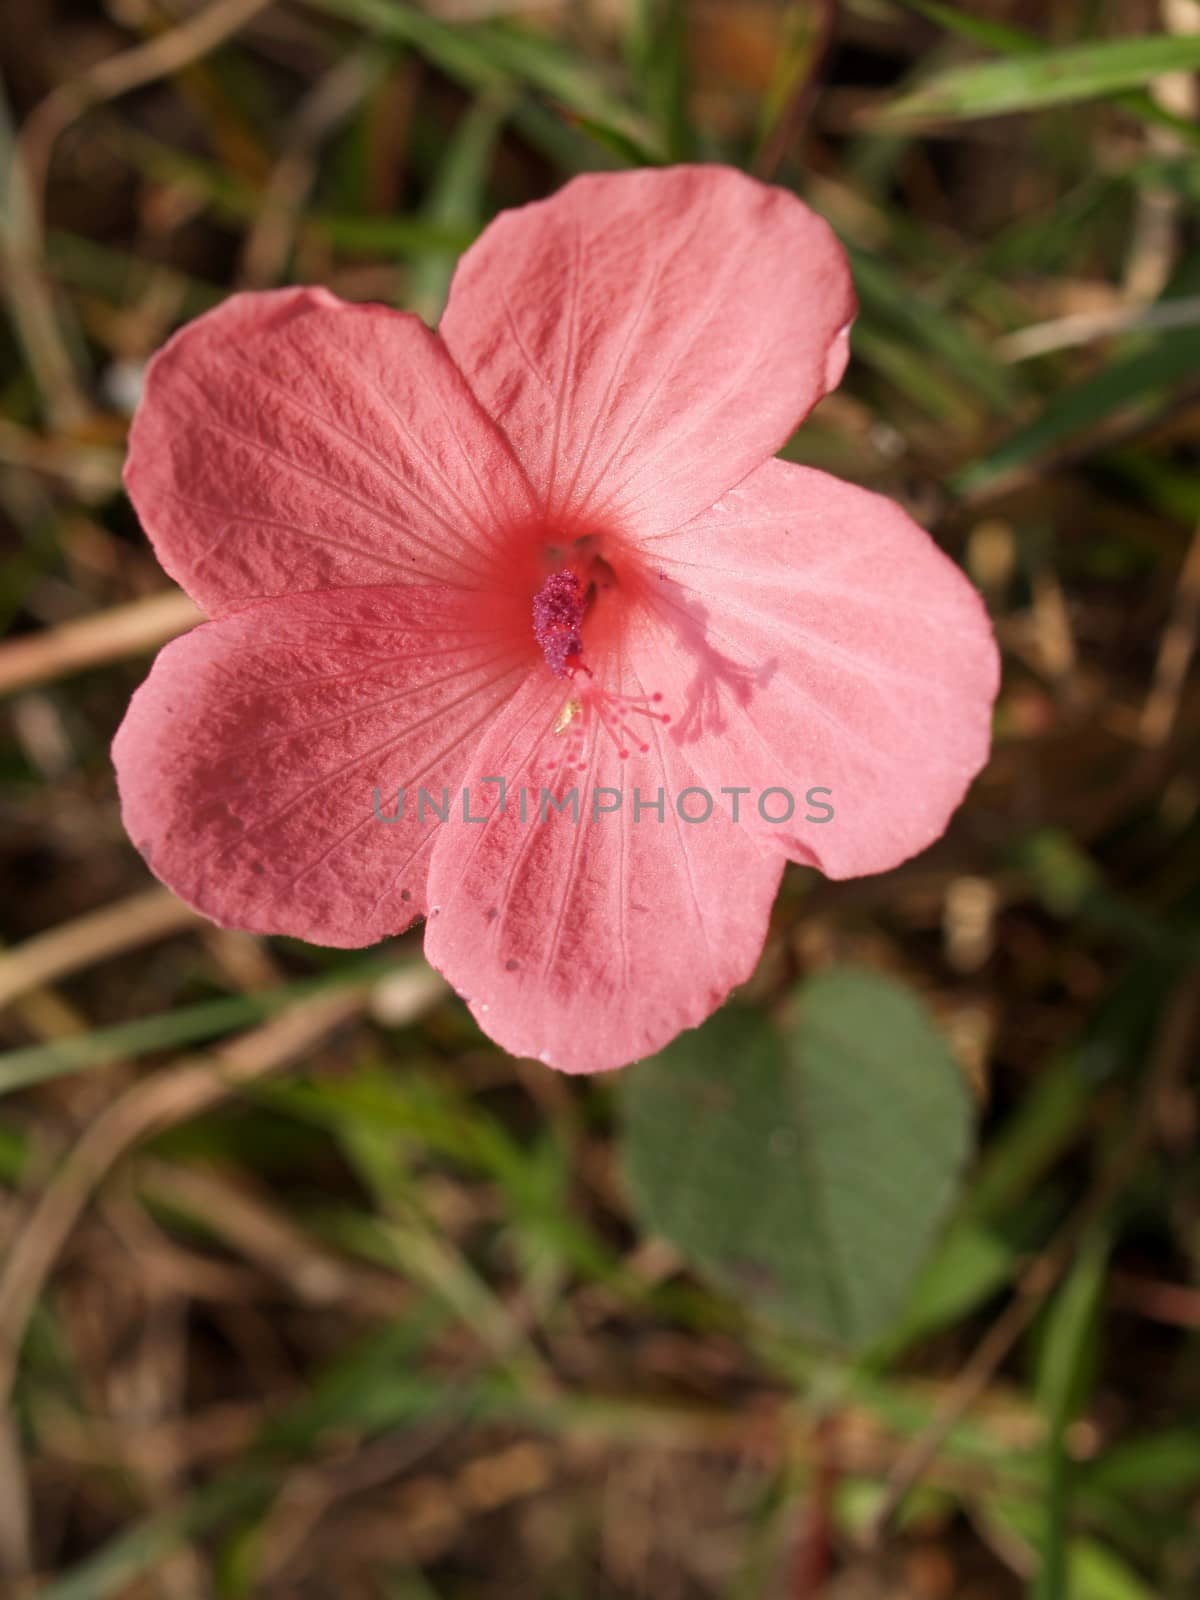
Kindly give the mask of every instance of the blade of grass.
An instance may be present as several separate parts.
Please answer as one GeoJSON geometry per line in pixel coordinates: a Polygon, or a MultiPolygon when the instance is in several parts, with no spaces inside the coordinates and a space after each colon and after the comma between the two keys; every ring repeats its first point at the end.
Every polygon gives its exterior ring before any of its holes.
{"type": "Polygon", "coordinates": [[[410,45],[451,77],[477,91],[500,88],[513,82],[525,84],[566,108],[577,119],[612,129],[637,147],[645,161],[654,162],[664,157],[649,123],[610,91],[602,75],[577,54],[520,28],[500,22],[480,22],[464,29],[394,0],[308,0],[317,9],[372,30],[380,36],[410,45]]]}
{"type": "MultiPolygon", "coordinates": [[[[939,0],[897,0],[900,4],[951,32],[1003,55],[1035,55],[1045,47],[1038,36],[1016,27],[963,13],[939,0]]],[[[1172,129],[1194,143],[1200,139],[1197,129],[1190,123],[1169,111],[1144,90],[1128,90],[1118,97],[1119,103],[1146,122],[1172,129]]]]}
{"type": "Polygon", "coordinates": [[[685,161],[693,157],[695,139],[688,115],[687,13],[683,0],[638,0],[630,9],[627,53],[631,66],[642,87],[643,96],[668,161],[685,161]]]}
{"type": "MultiPolygon", "coordinates": [[[[390,216],[378,217],[313,209],[305,213],[301,229],[318,234],[340,248],[366,254],[420,256],[430,251],[459,252],[470,244],[478,228],[440,223],[421,217],[390,216]]],[[[175,150],[145,135],[125,133],[120,141],[123,154],[145,173],[164,182],[192,190],[220,216],[242,223],[257,217],[264,198],[258,188],[210,162],[175,150]]]]}
{"type": "MultiPolygon", "coordinates": [[[[513,104],[512,92],[504,88],[486,92],[468,111],[457,128],[436,175],[422,218],[435,228],[458,229],[473,236],[483,223],[482,201],[496,141],[513,104]]],[[[443,310],[457,259],[456,250],[428,250],[416,259],[410,276],[409,307],[435,326],[443,310]]]]}
{"type": "MultiPolygon", "coordinates": [[[[1092,1538],[1078,1537],[1071,1540],[1066,1555],[1063,1585],[1055,1592],[1055,1600],[1163,1600],[1162,1590],[1153,1590],[1111,1549],[1092,1538]]],[[[1008,1533],[1032,1550],[1039,1513],[1038,1506],[1031,1504],[1020,1504],[1006,1497],[992,1497],[988,1506],[988,1516],[1002,1525],[1008,1533]]]]}
{"type": "Polygon", "coordinates": [[[1142,86],[1167,73],[1200,69],[1200,36],[1149,35],[1111,40],[1018,56],[1013,59],[953,67],[939,73],[891,103],[879,114],[878,125],[887,128],[903,123],[967,119],[1023,112],[1106,97],[1142,86]]]}
{"type": "Polygon", "coordinates": [[[949,430],[972,421],[969,395],[961,384],[951,379],[914,349],[910,338],[864,321],[855,327],[852,337],[854,355],[893,385],[921,411],[949,430]]]}
{"type": "Polygon", "coordinates": [[[240,1468],[211,1482],[168,1511],[156,1514],[115,1539],[63,1576],[40,1590],[39,1600],[104,1600],[128,1592],[128,1585],[157,1566],[182,1544],[215,1530],[231,1518],[260,1510],[268,1504],[279,1481],[278,1467],[240,1468]]]}
{"type": "Polygon", "coordinates": [[[103,1066],[117,1060],[133,1061],[153,1052],[217,1038],[285,1011],[300,1000],[368,980],[393,975],[401,964],[397,958],[378,958],[348,965],[327,976],[274,989],[211,1000],[45,1044],[0,1053],[0,1095],[81,1070],[103,1066]]]}
{"type": "Polygon", "coordinates": [[[177,307],[181,318],[193,317],[215,305],[223,298],[223,290],[158,262],[149,262],[134,255],[75,233],[51,229],[46,238],[46,257],[57,281],[67,286],[82,288],[121,304],[131,303],[157,289],[177,307]]]}
{"type": "Polygon", "coordinates": [[[965,380],[991,409],[1004,413],[1012,407],[1020,390],[1013,373],[963,327],[961,320],[924,299],[880,259],[852,246],[849,250],[855,283],[865,317],[887,322],[935,355],[956,377],[965,380]]]}
{"type": "Polygon", "coordinates": [[[0,83],[0,266],[0,291],[7,303],[12,323],[49,419],[60,428],[75,428],[88,416],[89,405],[80,383],[86,373],[86,350],[77,329],[62,322],[63,311],[43,273],[43,247],[38,207],[30,190],[19,138],[14,135],[7,101],[0,83]]]}
{"type": "Polygon", "coordinates": [[[837,0],[801,0],[786,7],[780,31],[781,37],[776,64],[759,113],[757,140],[751,168],[755,175],[771,181],[799,139],[820,87],[836,30],[837,0]]]}
{"type": "Polygon", "coordinates": [[[1067,1433],[1091,1384],[1109,1249],[1108,1226],[1100,1225],[1083,1241],[1073,1269],[1049,1308],[1036,1386],[1039,1401],[1047,1419],[1047,1483],[1041,1557],[1033,1600],[1058,1600],[1066,1591],[1068,1563],[1068,1533],[1073,1467],[1067,1444],[1067,1433]]]}
{"type": "Polygon", "coordinates": [[[1041,46],[1037,37],[1021,29],[996,21],[967,14],[937,0],[897,0],[898,4],[912,11],[952,33],[999,52],[1036,52],[1041,46]]]}
{"type": "Polygon", "coordinates": [[[1151,414],[1174,385],[1194,378],[1200,369],[1200,332],[1183,330],[1172,335],[1161,337],[1134,353],[1119,357],[1083,382],[1057,391],[1034,420],[1013,432],[980,461],[955,475],[950,486],[957,494],[974,496],[995,490],[999,484],[1055,449],[1106,422],[1127,409],[1151,414]]]}
{"type": "Polygon", "coordinates": [[[576,1270],[629,1294],[641,1288],[623,1268],[619,1256],[572,1214],[566,1202],[567,1168],[540,1169],[531,1151],[513,1139],[499,1122],[436,1079],[410,1067],[402,1082],[390,1070],[364,1067],[334,1083],[301,1080],[262,1086],[260,1102],[329,1130],[352,1147],[383,1207],[401,1185],[389,1181],[398,1162],[406,1175],[410,1151],[435,1150],[469,1172],[482,1172],[498,1186],[515,1221],[576,1270]]]}

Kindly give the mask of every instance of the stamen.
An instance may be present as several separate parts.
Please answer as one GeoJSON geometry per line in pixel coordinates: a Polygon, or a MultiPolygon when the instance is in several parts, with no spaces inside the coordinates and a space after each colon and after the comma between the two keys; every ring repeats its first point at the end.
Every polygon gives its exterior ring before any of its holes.
{"type": "Polygon", "coordinates": [[[567,677],[579,663],[582,647],[582,623],[586,609],[587,595],[583,584],[575,572],[568,568],[551,573],[532,601],[533,631],[551,671],[557,677],[567,677]]]}

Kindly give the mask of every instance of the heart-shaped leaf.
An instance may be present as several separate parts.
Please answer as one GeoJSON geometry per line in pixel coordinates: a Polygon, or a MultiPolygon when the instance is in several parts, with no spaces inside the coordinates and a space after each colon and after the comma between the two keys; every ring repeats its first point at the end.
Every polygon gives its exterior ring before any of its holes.
{"type": "Polygon", "coordinates": [[[756,1012],[732,1005],[654,1058],[622,1075],[626,1168],[635,1208],[644,1222],[672,1242],[695,1268],[784,1326],[852,1348],[879,1336],[897,1311],[953,1199],[971,1143],[972,1110],[969,1092],[947,1046],[916,996],[878,974],[847,968],[821,974],[800,987],[791,1024],[781,1031],[756,1012]]]}

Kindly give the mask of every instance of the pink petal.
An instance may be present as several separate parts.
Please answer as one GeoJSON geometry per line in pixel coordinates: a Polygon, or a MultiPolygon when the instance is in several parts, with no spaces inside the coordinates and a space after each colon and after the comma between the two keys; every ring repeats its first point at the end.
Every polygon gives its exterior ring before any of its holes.
{"type": "MultiPolygon", "coordinates": [[[[755,792],[743,805],[751,826],[772,831],[757,814],[757,796],[766,787],[788,788],[797,803],[793,821],[776,831],[789,854],[837,879],[886,870],[922,850],[939,837],[989,753],[991,712],[999,681],[998,653],[981,599],[961,572],[895,503],[817,471],[772,460],[688,526],[642,547],[659,572],[654,625],[647,628],[645,671],[679,712],[672,729],[688,759],[715,785],[749,785],[755,792]],[[813,786],[833,791],[811,805],[800,802],[813,786]],[[833,821],[803,822],[827,805],[834,807],[833,821]]],[[[785,797],[767,800],[768,815],[783,816],[785,797]]]]}
{"type": "Polygon", "coordinates": [[[349,585],[444,582],[470,588],[501,583],[509,531],[529,520],[529,488],[502,435],[480,409],[441,343],[417,318],[378,306],[345,304],[323,289],[292,289],[236,296],[181,329],[154,358],[132,430],[125,483],[165,570],[212,614],[275,594],[349,585]]]}
{"type": "Polygon", "coordinates": [[[667,530],[699,512],[778,449],[813,405],[841,379],[855,303],[844,253],[826,223],[790,194],[722,166],[679,167],[577,177],[552,198],[499,216],[460,261],[440,332],[483,405],[501,422],[549,511],[566,519],[617,522],[626,529],[667,530]]]}
{"type": "Polygon", "coordinates": [[[274,599],[202,626],[165,647],[132,703],[112,746],[126,830],[157,876],[192,906],[223,925],[346,947],[364,946],[403,929],[426,907],[424,887],[437,821],[431,810],[420,818],[418,784],[441,803],[443,784],[460,810],[463,778],[483,729],[530,671],[533,654],[525,615],[510,619],[502,603],[430,589],[349,588],[274,599]],[[404,821],[379,821],[396,813],[399,787],[407,791],[404,821]]]}
{"type": "MultiPolygon", "coordinates": [[[[688,824],[671,809],[674,797],[699,781],[684,756],[656,724],[651,724],[649,752],[624,758],[593,718],[584,727],[581,745],[550,730],[569,689],[538,676],[501,715],[472,759],[475,780],[504,774],[509,784],[506,810],[481,826],[444,828],[435,846],[428,887],[430,910],[425,943],[427,958],[462,992],[481,1027],[506,1050],[576,1073],[610,1069],[653,1053],[682,1029],[700,1024],[754,970],[784,862],[722,816],[688,824]],[[562,799],[575,784],[580,790],[580,821],[550,810],[538,821],[542,785],[562,799]],[[621,810],[596,817],[591,809],[599,785],[622,792],[621,810]],[[649,809],[634,821],[634,790],[650,802],[665,788],[663,822],[649,809]],[[521,822],[517,790],[529,788],[528,821],[521,822]]],[[[497,787],[476,781],[475,815],[496,813],[497,787]]],[[[685,802],[699,813],[704,802],[694,795],[685,802]]]]}

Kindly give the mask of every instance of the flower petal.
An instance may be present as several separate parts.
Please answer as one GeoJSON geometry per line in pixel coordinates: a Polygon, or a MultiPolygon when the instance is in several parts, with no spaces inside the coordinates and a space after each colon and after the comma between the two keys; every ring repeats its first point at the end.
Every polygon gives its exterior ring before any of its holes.
{"type": "Polygon", "coordinates": [[[270,595],[348,585],[446,582],[473,589],[502,581],[504,534],[530,516],[529,488],[503,436],[480,409],[439,339],[416,318],[381,306],[345,304],[320,288],[239,294],[182,328],[152,360],[131,436],[125,483],[163,566],[203,608],[214,614],[270,595]]]}
{"type": "Polygon", "coordinates": [[[440,806],[447,785],[451,805],[460,806],[462,781],[483,728],[530,671],[532,651],[523,616],[515,629],[495,599],[482,619],[478,598],[432,589],[349,588],[274,599],[204,625],[166,646],[132,703],[112,746],[126,830],[157,876],[190,904],[220,924],[345,947],[363,946],[404,929],[425,907],[424,885],[437,819],[420,801],[417,785],[424,785],[440,806]],[[380,821],[396,814],[398,788],[407,790],[402,820],[380,821]]]}
{"type": "Polygon", "coordinates": [[[856,308],[845,255],[827,224],[789,193],[722,166],[679,167],[577,177],[552,198],[497,217],[458,265],[440,332],[479,399],[504,428],[549,511],[566,519],[611,519],[630,529],[667,530],[696,514],[778,449],[809,410],[842,376],[848,353],[847,329],[856,308]]]}
{"type": "MultiPolygon", "coordinates": [[[[765,851],[716,809],[707,821],[683,822],[672,805],[681,792],[698,782],[687,760],[654,723],[648,736],[651,749],[623,758],[597,721],[589,718],[578,743],[550,732],[565,690],[540,675],[505,709],[473,758],[477,815],[490,818],[477,828],[446,827],[436,842],[428,885],[430,908],[425,944],[426,956],[462,992],[481,1027],[505,1049],[574,1073],[611,1069],[653,1053],[682,1029],[700,1024],[753,969],[761,951],[784,860],[777,850],[765,851]],[[540,803],[543,787],[566,806],[571,787],[579,788],[579,820],[540,803]],[[507,778],[506,810],[497,814],[498,787],[477,781],[498,775],[507,778]],[[528,789],[527,820],[522,820],[518,790],[528,789]],[[652,803],[664,789],[662,820],[652,803]],[[648,805],[635,815],[637,795],[648,805]]],[[[705,801],[692,795],[684,805],[701,814],[705,801]]]]}
{"type": "MultiPolygon", "coordinates": [[[[999,681],[999,658],[983,602],[963,574],[898,506],[883,497],[808,468],[771,460],[688,526],[643,547],[658,572],[654,624],[646,629],[646,670],[677,714],[672,731],[690,760],[715,785],[746,785],[755,791],[742,806],[751,825],[777,831],[789,854],[840,878],[888,870],[938,839],[989,753],[991,712],[999,681]],[[789,790],[797,808],[782,830],[757,815],[758,795],[768,786],[789,790]],[[832,792],[807,805],[802,798],[816,786],[832,792]]],[[[767,799],[767,816],[783,817],[785,797],[767,799]]]]}

